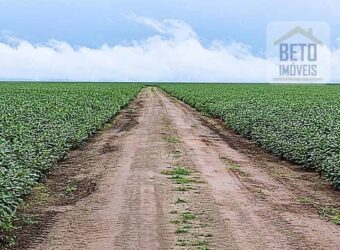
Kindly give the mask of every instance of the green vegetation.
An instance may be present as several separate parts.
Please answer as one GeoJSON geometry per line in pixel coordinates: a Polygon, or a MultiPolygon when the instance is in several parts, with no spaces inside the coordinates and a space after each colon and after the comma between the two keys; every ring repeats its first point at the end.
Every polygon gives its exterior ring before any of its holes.
{"type": "Polygon", "coordinates": [[[192,188],[189,186],[180,186],[176,188],[175,191],[184,192],[188,191],[192,188]]]}
{"type": "MultiPolygon", "coordinates": [[[[203,212],[198,213],[188,208],[191,202],[179,197],[178,197],[175,203],[182,211],[178,210],[174,210],[169,213],[173,214],[177,214],[178,218],[170,220],[171,224],[177,225],[175,233],[185,238],[183,238],[178,240],[177,246],[192,246],[197,248],[195,249],[209,249],[208,244],[204,239],[206,236],[211,237],[212,235],[208,233],[199,232],[199,229],[207,226],[207,224],[199,223],[200,219],[199,216],[203,214],[203,212]],[[179,204],[187,204],[184,206],[179,204]]],[[[194,189],[196,189],[189,184],[195,185],[194,184],[198,183],[198,177],[191,176],[195,172],[185,167],[178,167],[178,166],[170,169],[162,170],[161,174],[167,175],[169,179],[173,181],[173,183],[177,185],[175,191],[185,192],[194,189]]],[[[187,197],[191,197],[190,193],[187,197]]],[[[187,249],[192,249],[191,247],[187,249]]]]}
{"type": "Polygon", "coordinates": [[[194,183],[197,181],[196,180],[187,177],[191,174],[191,171],[186,168],[182,167],[175,167],[175,168],[168,170],[163,170],[162,169],[161,174],[168,175],[170,176],[169,179],[173,180],[175,183],[181,185],[181,186],[176,187],[176,191],[184,192],[190,190],[191,188],[190,183],[194,183]]]}
{"type": "Polygon", "coordinates": [[[192,243],[192,246],[198,246],[198,249],[201,250],[209,250],[208,243],[204,240],[197,240],[197,241],[192,243]]]}
{"type": "Polygon", "coordinates": [[[65,187],[64,191],[65,195],[69,195],[67,196],[71,195],[78,190],[77,186],[73,184],[69,184],[65,187]]]}
{"type": "Polygon", "coordinates": [[[314,199],[310,197],[302,196],[300,197],[298,197],[297,201],[302,204],[307,204],[307,205],[315,203],[314,199]]]}
{"type": "Polygon", "coordinates": [[[185,211],[182,215],[182,219],[184,223],[185,223],[196,218],[196,216],[190,212],[188,210],[186,213],[185,211]]]}
{"type": "MultiPolygon", "coordinates": [[[[15,212],[22,200],[23,195],[28,194],[39,179],[51,169],[56,162],[64,157],[69,150],[78,146],[99,129],[103,128],[107,122],[111,120],[123,106],[127,105],[141,89],[143,85],[133,84],[76,84],[72,83],[62,84],[51,84],[14,83],[10,84],[0,84],[0,216],[0,243],[2,233],[13,230],[12,222],[15,212]]],[[[65,189],[65,193],[71,193],[75,191],[73,187],[65,189]]]]}
{"type": "Polygon", "coordinates": [[[173,144],[179,143],[180,143],[180,142],[179,138],[178,138],[174,136],[165,136],[164,139],[166,141],[169,143],[175,143],[173,144]]]}
{"type": "Polygon", "coordinates": [[[191,178],[187,178],[181,175],[174,175],[170,177],[170,179],[174,180],[176,184],[187,184],[196,182],[196,180],[191,178]]]}
{"type": "Polygon", "coordinates": [[[316,170],[337,188],[340,188],[340,86],[323,85],[264,85],[236,84],[225,85],[217,84],[167,84],[160,86],[166,91],[204,113],[224,120],[227,125],[244,136],[253,140],[260,146],[278,156],[307,168],[316,170]]]}
{"type": "Polygon", "coordinates": [[[179,220],[171,220],[170,223],[175,224],[180,224],[182,222],[179,220]]]}
{"type": "Polygon", "coordinates": [[[191,225],[182,225],[184,226],[180,226],[176,229],[175,233],[177,234],[181,234],[188,233],[190,231],[191,227],[191,225]]]}
{"type": "Polygon", "coordinates": [[[183,167],[178,167],[174,168],[170,170],[163,170],[161,173],[165,175],[178,176],[183,175],[181,176],[186,176],[190,175],[190,171],[187,169],[183,167]]]}
{"type": "Polygon", "coordinates": [[[335,224],[340,225],[340,210],[335,208],[329,207],[324,207],[320,209],[319,210],[319,215],[323,218],[329,220],[335,224]]]}

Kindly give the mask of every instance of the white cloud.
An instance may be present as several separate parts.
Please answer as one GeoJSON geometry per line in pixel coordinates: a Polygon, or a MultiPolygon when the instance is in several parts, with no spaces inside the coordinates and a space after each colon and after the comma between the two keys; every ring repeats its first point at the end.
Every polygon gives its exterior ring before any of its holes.
{"type": "Polygon", "coordinates": [[[327,0],[325,1],[327,5],[334,9],[335,9],[339,10],[340,6],[340,1],[338,0],[327,0]]]}
{"type": "Polygon", "coordinates": [[[190,26],[186,23],[181,20],[175,19],[166,19],[161,22],[155,19],[140,16],[134,15],[130,15],[126,17],[128,18],[135,21],[150,27],[152,28],[159,33],[163,35],[168,35],[173,38],[177,40],[195,39],[197,40],[198,39],[196,34],[192,27],[190,26]]]}
{"type": "MultiPolygon", "coordinates": [[[[200,81],[239,82],[254,82],[265,81],[268,63],[265,59],[251,54],[249,45],[238,43],[226,44],[216,41],[212,42],[208,47],[202,45],[193,29],[183,21],[170,19],[162,21],[136,16],[129,17],[152,28],[159,34],[140,41],[135,41],[128,45],[116,45],[112,46],[104,45],[100,48],[96,49],[84,47],[74,48],[65,42],[52,40],[45,44],[32,44],[26,41],[14,39],[10,42],[0,42],[0,79],[6,80],[13,79],[56,80],[91,81],[200,81]]],[[[339,65],[340,54],[339,50],[333,53],[333,58],[339,65]]]]}

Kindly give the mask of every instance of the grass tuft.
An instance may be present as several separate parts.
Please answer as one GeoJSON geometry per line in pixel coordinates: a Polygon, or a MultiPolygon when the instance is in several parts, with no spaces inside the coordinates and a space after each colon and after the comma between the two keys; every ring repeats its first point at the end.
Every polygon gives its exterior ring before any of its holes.
{"type": "Polygon", "coordinates": [[[190,175],[190,171],[187,169],[183,167],[176,167],[170,170],[162,170],[161,173],[165,175],[169,175],[173,176],[182,175],[186,176],[190,175]]]}
{"type": "Polygon", "coordinates": [[[335,208],[329,207],[322,207],[324,208],[320,208],[318,212],[321,218],[323,218],[329,220],[335,224],[338,225],[340,225],[340,210],[335,208]]]}
{"type": "Polygon", "coordinates": [[[180,142],[179,138],[178,138],[174,136],[165,136],[164,139],[166,141],[169,143],[171,143],[175,144],[180,143],[180,142]]]}

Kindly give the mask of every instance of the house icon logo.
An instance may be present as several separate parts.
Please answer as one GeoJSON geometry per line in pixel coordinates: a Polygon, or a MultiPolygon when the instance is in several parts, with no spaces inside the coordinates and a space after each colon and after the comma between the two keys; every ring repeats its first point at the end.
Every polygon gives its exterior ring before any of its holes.
{"type": "Polygon", "coordinates": [[[329,33],[325,35],[325,31],[329,30],[321,24],[312,22],[312,23],[283,22],[279,23],[274,23],[268,26],[267,31],[267,52],[268,58],[272,64],[270,70],[271,77],[270,80],[275,83],[280,82],[287,82],[314,83],[326,81],[329,77],[328,76],[329,66],[326,60],[330,61],[326,56],[328,47],[327,44],[329,33]]]}
{"type": "Polygon", "coordinates": [[[316,37],[314,36],[312,27],[307,29],[309,30],[306,30],[299,26],[294,27],[292,30],[285,34],[274,42],[275,47],[276,46],[296,35],[301,35],[310,40],[316,44],[321,45],[323,45],[323,42],[316,37]]]}

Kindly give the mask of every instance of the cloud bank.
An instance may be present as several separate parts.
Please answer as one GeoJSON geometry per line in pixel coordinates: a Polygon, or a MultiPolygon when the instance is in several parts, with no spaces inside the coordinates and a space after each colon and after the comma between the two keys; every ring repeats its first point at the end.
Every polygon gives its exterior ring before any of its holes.
{"type": "MultiPolygon", "coordinates": [[[[187,24],[180,20],[169,19],[161,21],[143,17],[129,16],[135,21],[148,26],[156,31],[156,35],[140,41],[134,41],[129,44],[109,46],[104,44],[101,48],[73,47],[66,42],[51,40],[46,44],[33,44],[24,40],[10,39],[4,42],[0,42],[0,80],[59,80],[82,81],[176,81],[200,82],[204,81],[213,82],[259,82],[266,81],[266,70],[268,63],[265,58],[252,54],[250,46],[242,43],[232,43],[226,44],[215,40],[209,46],[204,46],[193,29],[187,24]]],[[[340,50],[333,51],[333,68],[340,68],[340,50]]],[[[333,79],[340,79],[340,73],[333,75],[333,79]]]]}

